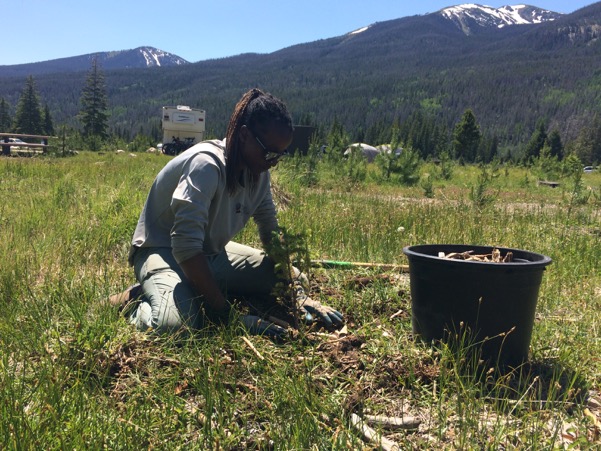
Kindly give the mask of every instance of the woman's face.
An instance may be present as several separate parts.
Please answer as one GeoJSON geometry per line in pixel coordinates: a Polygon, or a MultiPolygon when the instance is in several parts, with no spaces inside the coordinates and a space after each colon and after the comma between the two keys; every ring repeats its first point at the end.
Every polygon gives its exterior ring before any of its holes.
{"type": "Polygon", "coordinates": [[[263,129],[253,130],[246,126],[241,127],[242,155],[242,160],[247,168],[255,175],[257,175],[268,170],[272,167],[276,165],[280,158],[287,153],[287,150],[292,141],[292,132],[285,126],[278,124],[274,124],[263,129]]]}

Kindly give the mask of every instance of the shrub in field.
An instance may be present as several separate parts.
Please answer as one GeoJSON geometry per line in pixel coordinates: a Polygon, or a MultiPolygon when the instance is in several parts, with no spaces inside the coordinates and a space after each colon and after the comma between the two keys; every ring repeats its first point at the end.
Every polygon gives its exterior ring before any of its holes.
{"type": "Polygon", "coordinates": [[[447,151],[441,153],[439,158],[440,162],[439,166],[440,172],[439,174],[441,179],[446,180],[450,180],[453,174],[454,163],[455,164],[450,155],[447,151]]]}
{"type": "Polygon", "coordinates": [[[292,164],[287,166],[289,170],[292,169],[291,177],[303,186],[310,187],[317,185],[318,181],[318,166],[323,154],[321,147],[316,139],[311,141],[307,154],[305,156],[300,152],[296,152],[292,158],[292,164]]]}
{"type": "Polygon", "coordinates": [[[562,165],[558,157],[551,154],[551,148],[546,144],[541,150],[539,156],[534,161],[533,172],[535,172],[539,179],[546,180],[557,180],[561,175],[562,169],[562,165]]]}
{"type": "MultiPolygon", "coordinates": [[[[375,162],[378,166],[381,174],[381,178],[386,181],[390,180],[392,174],[397,172],[398,166],[399,156],[392,151],[391,152],[381,151],[376,157],[375,162]]],[[[393,148],[393,146],[390,147],[393,148]]]]}
{"type": "Polygon", "coordinates": [[[412,186],[418,183],[420,177],[419,172],[421,162],[418,153],[408,146],[405,146],[397,159],[395,167],[396,168],[395,172],[398,177],[398,180],[401,185],[412,186]]]}
{"type": "Polygon", "coordinates": [[[591,197],[593,201],[597,204],[601,204],[601,184],[599,187],[595,189],[596,188],[591,189],[591,197]]]}
{"type": "Polygon", "coordinates": [[[365,181],[367,173],[367,160],[361,151],[354,151],[349,153],[341,168],[343,172],[342,174],[350,185],[356,185],[365,181]]]}
{"type": "Polygon", "coordinates": [[[422,179],[421,183],[421,187],[422,187],[424,192],[424,196],[428,198],[433,198],[434,194],[432,178],[430,174],[426,174],[422,179]]]}
{"type": "Polygon", "coordinates": [[[581,161],[575,154],[571,154],[564,160],[563,171],[569,181],[568,190],[570,208],[568,211],[570,214],[572,206],[583,205],[587,203],[591,195],[591,192],[586,190],[583,181],[583,173],[581,161]]]}
{"type": "Polygon", "coordinates": [[[397,172],[399,168],[399,155],[396,150],[400,148],[399,131],[397,127],[393,127],[392,134],[392,139],[389,147],[389,151],[382,149],[375,159],[376,163],[381,170],[383,179],[389,181],[392,174],[397,172]]]}
{"type": "Polygon", "coordinates": [[[269,255],[275,263],[275,270],[281,280],[274,288],[274,294],[293,316],[294,320],[294,327],[298,329],[299,325],[298,320],[299,316],[298,311],[298,305],[299,297],[298,284],[294,282],[298,277],[294,269],[293,264],[305,277],[309,275],[310,265],[310,254],[305,235],[302,233],[295,234],[288,231],[286,227],[281,227],[279,234],[275,231],[268,249],[269,255]]]}
{"type": "Polygon", "coordinates": [[[478,176],[476,184],[472,185],[469,197],[473,204],[477,209],[481,209],[493,204],[498,196],[498,192],[492,192],[490,188],[494,178],[498,177],[497,167],[493,165],[489,166],[482,164],[480,173],[478,176]]]}

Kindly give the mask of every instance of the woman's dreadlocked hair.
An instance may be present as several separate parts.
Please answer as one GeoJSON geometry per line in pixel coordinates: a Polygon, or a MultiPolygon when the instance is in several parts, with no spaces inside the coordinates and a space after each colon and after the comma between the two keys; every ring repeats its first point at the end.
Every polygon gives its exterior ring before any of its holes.
{"type": "MultiPolygon", "coordinates": [[[[245,125],[254,133],[260,128],[263,132],[267,126],[276,124],[288,127],[292,132],[293,128],[291,117],[284,103],[269,93],[265,93],[259,89],[254,88],[244,94],[236,106],[229,122],[226,134],[226,182],[228,191],[231,195],[236,191],[238,184],[235,172],[241,158],[240,128],[245,125]]],[[[251,178],[251,185],[256,181],[251,178]]]]}

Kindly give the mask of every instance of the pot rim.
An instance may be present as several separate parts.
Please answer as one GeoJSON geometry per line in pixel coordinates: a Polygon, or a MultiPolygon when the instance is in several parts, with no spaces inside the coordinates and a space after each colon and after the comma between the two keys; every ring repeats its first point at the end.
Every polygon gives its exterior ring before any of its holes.
{"type": "Polygon", "coordinates": [[[422,244],[416,245],[405,246],[402,250],[404,254],[408,256],[409,260],[414,259],[429,260],[454,265],[464,264],[471,265],[482,265],[507,268],[528,266],[529,267],[547,266],[552,262],[551,258],[545,255],[526,250],[499,246],[458,244],[422,244]],[[443,251],[446,253],[451,252],[464,252],[469,250],[473,250],[478,253],[490,253],[495,248],[500,250],[503,253],[512,252],[515,258],[520,261],[504,262],[487,262],[456,259],[449,259],[438,256],[438,252],[443,251]]]}

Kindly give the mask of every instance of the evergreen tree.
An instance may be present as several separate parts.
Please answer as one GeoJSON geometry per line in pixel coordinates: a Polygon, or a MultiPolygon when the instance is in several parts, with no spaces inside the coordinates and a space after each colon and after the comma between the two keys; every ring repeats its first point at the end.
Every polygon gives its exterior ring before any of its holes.
{"type": "Polygon", "coordinates": [[[489,163],[497,156],[499,143],[498,137],[495,134],[494,136],[481,139],[480,145],[478,151],[477,159],[484,163],[489,163]]]}
{"type": "Polygon", "coordinates": [[[12,120],[10,116],[10,108],[8,102],[4,98],[0,98],[0,132],[5,132],[5,133],[10,131],[11,127],[12,120]]]}
{"type": "Polygon", "coordinates": [[[17,105],[13,129],[16,133],[29,134],[36,134],[38,135],[43,133],[43,128],[42,115],[40,107],[39,98],[33,76],[29,76],[27,79],[17,105]]]}
{"type": "Polygon", "coordinates": [[[399,131],[398,127],[393,126],[392,131],[392,138],[388,150],[384,149],[378,154],[375,160],[382,171],[386,180],[390,180],[392,174],[397,172],[399,166],[398,164],[399,160],[397,150],[400,148],[399,131]]]}
{"type": "Polygon", "coordinates": [[[529,141],[526,146],[524,154],[524,159],[527,161],[531,161],[534,159],[539,157],[541,151],[544,146],[547,139],[547,135],[545,121],[539,120],[535,129],[529,141]]]}
{"type": "Polygon", "coordinates": [[[461,120],[455,127],[453,137],[453,150],[455,154],[455,157],[466,162],[475,162],[479,146],[482,136],[474,114],[471,109],[467,109],[464,113],[461,120]]]}
{"type": "Polygon", "coordinates": [[[337,159],[342,157],[343,152],[345,151],[348,145],[350,140],[343,126],[335,119],[333,123],[327,136],[327,147],[326,151],[329,158],[337,159]]]}
{"type": "Polygon", "coordinates": [[[550,156],[556,157],[560,160],[562,160],[564,155],[564,147],[558,130],[554,129],[549,135],[547,139],[547,144],[550,150],[550,156]]]}
{"type": "Polygon", "coordinates": [[[590,124],[582,129],[576,140],[575,146],[576,154],[584,164],[588,165],[601,162],[601,117],[595,115],[590,124]]]}
{"type": "Polygon", "coordinates": [[[94,58],[89,72],[87,77],[86,84],[82,92],[81,101],[82,109],[80,112],[80,120],[83,125],[83,135],[90,143],[92,150],[99,150],[99,141],[105,140],[108,136],[108,112],[107,114],[108,105],[104,75],[95,58],[94,58]]]}
{"type": "Polygon", "coordinates": [[[418,153],[409,146],[404,146],[402,151],[397,160],[395,167],[395,172],[398,176],[399,184],[410,186],[415,185],[420,179],[419,170],[421,164],[418,153]]]}
{"type": "Polygon", "coordinates": [[[43,132],[45,135],[49,135],[51,136],[55,134],[53,122],[48,104],[46,104],[43,111],[43,132]]]}

